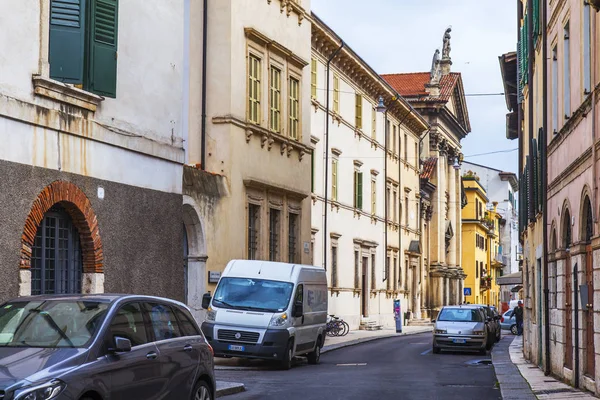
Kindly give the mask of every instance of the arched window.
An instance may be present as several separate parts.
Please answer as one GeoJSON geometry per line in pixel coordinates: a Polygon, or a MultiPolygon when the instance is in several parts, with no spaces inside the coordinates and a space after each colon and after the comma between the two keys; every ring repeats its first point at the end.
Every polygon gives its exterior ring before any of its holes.
{"type": "Polygon", "coordinates": [[[83,261],[79,233],[73,224],[70,216],[62,206],[56,203],[44,216],[38,228],[32,250],[31,265],[31,295],[81,293],[81,288],[83,261]]]}
{"type": "Polygon", "coordinates": [[[570,213],[568,209],[565,209],[563,216],[562,243],[564,249],[570,248],[570,247],[572,243],[571,220],[570,213]]]}
{"type": "Polygon", "coordinates": [[[592,209],[589,197],[586,196],[584,202],[582,223],[584,230],[582,233],[582,235],[586,243],[590,243],[593,236],[593,224],[592,209]]]}
{"type": "Polygon", "coordinates": [[[555,225],[552,229],[551,233],[550,246],[550,250],[554,252],[557,248],[557,237],[556,228],[555,225]]]}

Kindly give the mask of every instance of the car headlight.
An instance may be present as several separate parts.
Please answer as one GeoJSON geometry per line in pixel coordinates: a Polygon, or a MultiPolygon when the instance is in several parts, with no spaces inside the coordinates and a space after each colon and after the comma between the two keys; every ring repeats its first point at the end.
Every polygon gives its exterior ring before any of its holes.
{"type": "Polygon", "coordinates": [[[46,383],[24,388],[17,393],[14,400],[49,400],[57,398],[60,393],[66,388],[66,384],[59,380],[53,380],[46,383]]]}
{"type": "Polygon", "coordinates": [[[207,310],[206,319],[206,321],[215,321],[216,319],[217,310],[213,310],[210,306],[207,310]]]}
{"type": "Polygon", "coordinates": [[[446,334],[447,332],[447,330],[437,329],[435,331],[436,334],[446,334]]]}
{"type": "Polygon", "coordinates": [[[275,315],[271,318],[269,325],[270,326],[283,326],[287,323],[288,317],[286,313],[275,315]]]}
{"type": "Polygon", "coordinates": [[[485,331],[473,331],[473,334],[476,335],[484,336],[485,335],[485,331]]]}

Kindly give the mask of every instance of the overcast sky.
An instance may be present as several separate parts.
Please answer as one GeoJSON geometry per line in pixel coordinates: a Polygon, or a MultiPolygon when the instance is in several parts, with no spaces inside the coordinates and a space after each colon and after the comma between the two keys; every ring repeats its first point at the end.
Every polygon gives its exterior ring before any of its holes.
{"type": "MultiPolygon", "coordinates": [[[[503,93],[503,87],[498,58],[501,54],[516,50],[516,1],[456,0],[311,0],[313,11],[374,69],[379,73],[422,72],[430,70],[432,58],[436,48],[442,49],[443,34],[448,26],[452,26],[451,53],[453,72],[462,72],[465,94],[494,93],[503,93]]],[[[518,148],[518,141],[506,139],[505,118],[507,110],[504,96],[467,96],[467,102],[472,131],[462,143],[465,160],[510,172],[517,172],[518,151],[473,157],[473,155],[518,148]]]]}

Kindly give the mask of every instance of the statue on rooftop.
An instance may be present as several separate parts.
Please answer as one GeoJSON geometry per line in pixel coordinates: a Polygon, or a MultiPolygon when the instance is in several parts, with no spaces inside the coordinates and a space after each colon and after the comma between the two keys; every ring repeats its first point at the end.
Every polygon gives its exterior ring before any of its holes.
{"type": "Polygon", "coordinates": [[[448,27],[444,35],[443,40],[442,59],[446,60],[451,58],[450,57],[450,53],[451,49],[450,42],[451,37],[450,33],[452,29],[450,28],[452,27],[448,27]]]}

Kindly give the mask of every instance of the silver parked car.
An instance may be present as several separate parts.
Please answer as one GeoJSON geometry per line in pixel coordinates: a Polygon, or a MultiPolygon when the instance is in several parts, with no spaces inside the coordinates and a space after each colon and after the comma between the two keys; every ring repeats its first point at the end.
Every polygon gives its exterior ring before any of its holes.
{"type": "Polygon", "coordinates": [[[211,400],[215,398],[215,387],[213,353],[188,308],[182,303],[158,297],[104,294],[100,295],[48,295],[18,298],[0,305],[0,399],[23,400],[51,400],[136,399],[211,400]]]}
{"type": "Polygon", "coordinates": [[[514,310],[510,309],[503,314],[500,322],[501,324],[501,328],[504,330],[510,330],[512,334],[517,335],[518,331],[516,323],[516,319],[514,315],[514,310]]]}
{"type": "Polygon", "coordinates": [[[440,353],[441,349],[450,350],[462,349],[478,351],[482,354],[486,354],[486,346],[488,342],[488,329],[486,325],[486,316],[484,311],[481,307],[470,305],[458,305],[456,306],[446,306],[442,308],[435,322],[433,337],[433,353],[440,353]]]}

